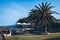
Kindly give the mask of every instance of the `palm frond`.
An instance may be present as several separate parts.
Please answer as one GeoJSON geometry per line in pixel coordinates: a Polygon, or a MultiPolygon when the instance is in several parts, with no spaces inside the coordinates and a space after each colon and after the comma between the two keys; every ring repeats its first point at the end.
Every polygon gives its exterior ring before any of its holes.
{"type": "Polygon", "coordinates": [[[46,1],[45,6],[47,6],[47,2],[46,1]]]}
{"type": "Polygon", "coordinates": [[[56,6],[50,6],[46,9],[49,10],[55,7],[56,6]]]}
{"type": "Polygon", "coordinates": [[[51,11],[51,14],[57,13],[56,14],[60,15],[59,13],[55,11],[51,11]]]}
{"type": "Polygon", "coordinates": [[[39,10],[41,9],[37,6],[34,6],[39,10]]]}
{"type": "Polygon", "coordinates": [[[52,4],[50,3],[45,6],[48,7],[52,4]]]}

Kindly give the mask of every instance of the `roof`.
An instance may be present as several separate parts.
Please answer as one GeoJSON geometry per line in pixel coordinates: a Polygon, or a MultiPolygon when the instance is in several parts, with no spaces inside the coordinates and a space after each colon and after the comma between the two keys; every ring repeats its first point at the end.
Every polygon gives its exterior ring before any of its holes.
{"type": "Polygon", "coordinates": [[[31,23],[18,23],[20,22],[16,23],[16,24],[23,25],[31,25],[31,23]]]}
{"type": "Polygon", "coordinates": [[[60,19],[57,19],[57,22],[60,23],[60,19]]]}
{"type": "Polygon", "coordinates": [[[0,31],[8,31],[8,29],[6,28],[0,28],[0,31]]]}

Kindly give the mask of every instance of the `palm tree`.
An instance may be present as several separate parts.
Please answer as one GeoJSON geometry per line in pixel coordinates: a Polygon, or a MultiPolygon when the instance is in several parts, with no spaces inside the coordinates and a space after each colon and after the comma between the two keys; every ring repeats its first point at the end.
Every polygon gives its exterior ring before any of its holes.
{"type": "Polygon", "coordinates": [[[35,27],[36,27],[39,21],[37,21],[41,18],[37,15],[39,15],[38,12],[38,10],[34,9],[33,9],[28,13],[30,13],[28,17],[27,16],[27,20],[33,24],[34,22],[35,24],[34,28],[35,27]]]}
{"type": "Polygon", "coordinates": [[[28,17],[24,18],[21,20],[20,18],[20,21],[22,21],[22,22],[31,22],[31,23],[35,23],[35,27],[37,27],[39,24],[41,28],[41,24],[44,27],[44,30],[46,35],[47,34],[47,26],[50,24],[54,22],[55,23],[56,22],[56,18],[53,17],[51,14],[57,13],[58,14],[57,12],[50,10],[55,7],[54,6],[51,6],[51,3],[48,4],[47,2],[45,3],[42,2],[42,4],[41,5],[39,4],[39,6],[35,6],[36,8],[31,10],[31,11],[29,12],[30,13],[28,17]],[[23,21],[22,20],[23,20],[23,21]]]}
{"type": "Polygon", "coordinates": [[[51,3],[48,4],[47,2],[45,3],[42,2],[41,6],[39,3],[39,6],[34,6],[37,8],[32,10],[31,11],[29,15],[30,16],[29,20],[31,17],[31,21],[34,21],[36,25],[39,24],[44,26],[45,34],[47,34],[47,25],[53,23],[51,22],[56,22],[56,20],[51,14],[57,13],[57,12],[50,10],[55,7],[50,5],[51,3]]]}

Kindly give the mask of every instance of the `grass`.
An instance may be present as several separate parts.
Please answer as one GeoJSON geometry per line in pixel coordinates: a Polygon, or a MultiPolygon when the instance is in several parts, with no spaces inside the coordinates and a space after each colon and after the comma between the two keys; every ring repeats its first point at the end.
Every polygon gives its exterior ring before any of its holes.
{"type": "Polygon", "coordinates": [[[55,40],[59,39],[60,40],[60,33],[50,33],[52,34],[44,35],[36,35],[24,36],[16,36],[6,37],[6,40],[53,40],[57,39],[55,40]]]}

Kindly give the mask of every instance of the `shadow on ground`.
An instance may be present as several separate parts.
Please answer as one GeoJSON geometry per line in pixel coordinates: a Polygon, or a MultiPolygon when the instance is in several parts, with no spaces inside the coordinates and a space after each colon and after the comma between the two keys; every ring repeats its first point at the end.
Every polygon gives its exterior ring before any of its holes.
{"type": "Polygon", "coordinates": [[[47,39],[45,40],[60,40],[60,37],[56,37],[47,39]]]}

